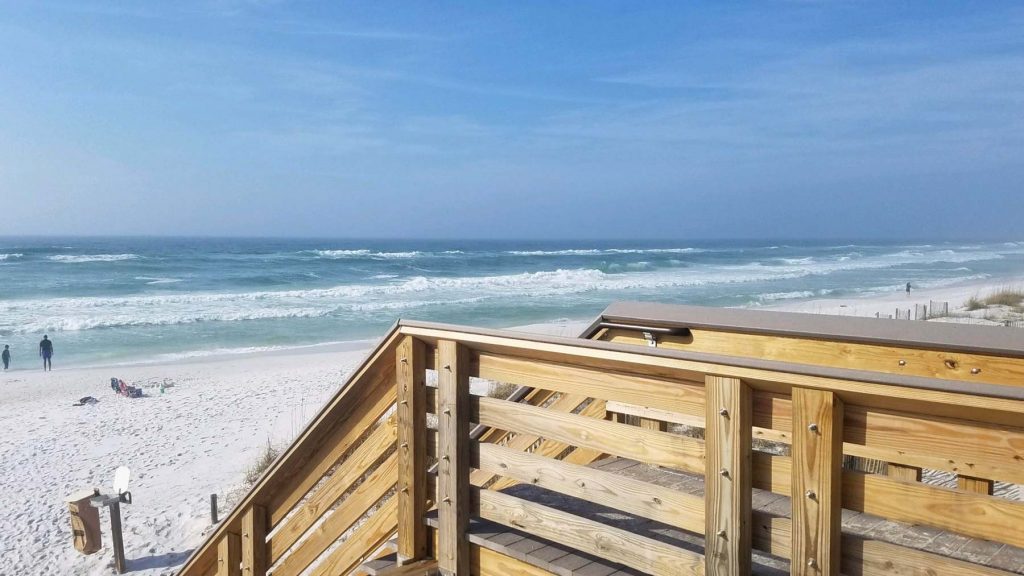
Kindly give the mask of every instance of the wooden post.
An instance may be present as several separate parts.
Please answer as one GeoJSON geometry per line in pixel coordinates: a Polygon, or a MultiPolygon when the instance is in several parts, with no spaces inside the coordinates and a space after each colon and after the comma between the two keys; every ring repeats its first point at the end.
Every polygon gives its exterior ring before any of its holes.
{"type": "Polygon", "coordinates": [[[210,506],[211,524],[216,524],[218,521],[217,496],[214,492],[210,496],[210,506]]]}
{"type": "Polygon", "coordinates": [[[224,534],[218,543],[217,576],[240,576],[241,572],[241,540],[240,535],[228,532],[224,534]]]}
{"type": "Polygon", "coordinates": [[[115,558],[115,567],[119,575],[126,572],[126,561],[124,551],[120,510],[120,501],[115,500],[109,504],[112,540],[115,558]]]}
{"type": "Polygon", "coordinates": [[[396,372],[398,407],[398,531],[397,554],[400,566],[426,558],[428,543],[424,516],[427,497],[426,490],[426,354],[423,342],[407,335],[396,349],[396,372]]]}
{"type": "Polygon", "coordinates": [[[707,465],[705,473],[705,523],[705,573],[709,576],[729,576],[750,574],[751,570],[751,491],[752,400],[750,388],[738,379],[708,375],[706,379],[706,435],[707,465]]]}
{"type": "Polygon", "coordinates": [[[447,576],[467,576],[469,572],[469,550],[466,532],[469,516],[468,469],[468,413],[469,357],[467,351],[455,341],[438,340],[438,377],[439,399],[438,430],[440,460],[438,466],[438,498],[439,520],[437,560],[440,571],[447,576]]]}
{"type": "Polygon", "coordinates": [[[962,475],[957,475],[957,487],[962,490],[982,494],[993,495],[994,488],[994,484],[992,480],[962,475]]]}
{"type": "Polygon", "coordinates": [[[268,567],[267,556],[267,512],[264,507],[254,505],[247,510],[242,519],[242,554],[241,563],[243,576],[265,576],[268,567]]]}
{"type": "Polygon", "coordinates": [[[795,576],[834,576],[839,575],[841,526],[841,476],[842,472],[843,408],[842,401],[832,392],[799,388],[794,388],[792,397],[793,415],[792,472],[792,536],[791,573],[795,576]]]}
{"type": "Polygon", "coordinates": [[[907,466],[890,462],[887,466],[887,474],[889,477],[905,481],[920,482],[922,479],[922,467],[907,466]]]}

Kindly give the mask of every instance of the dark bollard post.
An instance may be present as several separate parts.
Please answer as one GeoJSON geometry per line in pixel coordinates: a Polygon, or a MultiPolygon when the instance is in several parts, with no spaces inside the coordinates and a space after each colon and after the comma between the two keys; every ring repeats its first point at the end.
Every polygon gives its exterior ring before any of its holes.
{"type": "Polygon", "coordinates": [[[210,494],[210,515],[212,524],[216,524],[218,521],[217,498],[217,494],[210,494]]]}
{"type": "Polygon", "coordinates": [[[126,572],[126,564],[124,552],[119,501],[116,500],[109,504],[110,512],[111,532],[115,557],[115,566],[118,574],[122,574],[126,572]]]}

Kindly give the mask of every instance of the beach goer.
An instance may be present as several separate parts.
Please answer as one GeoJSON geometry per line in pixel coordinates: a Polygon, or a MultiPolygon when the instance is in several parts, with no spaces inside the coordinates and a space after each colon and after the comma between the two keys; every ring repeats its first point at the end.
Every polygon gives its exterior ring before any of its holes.
{"type": "Polygon", "coordinates": [[[47,335],[44,335],[42,340],[39,345],[39,353],[43,360],[44,371],[52,370],[52,364],[51,360],[53,353],[53,346],[52,341],[49,340],[47,335]]]}
{"type": "Polygon", "coordinates": [[[0,360],[2,360],[4,371],[8,370],[11,360],[11,354],[9,349],[9,345],[5,345],[2,354],[0,354],[0,360]]]}
{"type": "Polygon", "coordinates": [[[906,284],[906,292],[908,295],[911,291],[911,284],[912,283],[908,282],[906,284]]]}

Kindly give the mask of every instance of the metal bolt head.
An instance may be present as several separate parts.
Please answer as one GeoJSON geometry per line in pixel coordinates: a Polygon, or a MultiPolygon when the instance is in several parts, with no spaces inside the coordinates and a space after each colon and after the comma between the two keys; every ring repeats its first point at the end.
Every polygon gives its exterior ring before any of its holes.
{"type": "Polygon", "coordinates": [[[402,363],[408,363],[408,359],[406,357],[402,357],[401,360],[402,363]]]}
{"type": "Polygon", "coordinates": [[[898,361],[898,365],[900,366],[904,366],[906,365],[906,361],[901,359],[901,360],[898,361]]]}
{"type": "Polygon", "coordinates": [[[719,414],[724,417],[728,417],[729,415],[729,413],[727,409],[723,407],[719,410],[719,414]]]}
{"type": "Polygon", "coordinates": [[[817,563],[815,559],[810,557],[807,561],[807,566],[813,568],[817,567],[817,563]]]}
{"type": "Polygon", "coordinates": [[[722,468],[721,470],[720,468],[720,475],[724,477],[728,477],[729,476],[729,472],[726,468],[722,468]]]}
{"type": "Polygon", "coordinates": [[[980,368],[972,368],[970,372],[971,372],[971,374],[978,374],[982,371],[981,370],[980,368]]]}
{"type": "Polygon", "coordinates": [[[816,432],[820,429],[816,423],[812,423],[808,425],[808,430],[811,432],[816,432]]]}
{"type": "Polygon", "coordinates": [[[727,534],[726,530],[722,529],[717,532],[718,537],[725,539],[727,534]]]}
{"type": "Polygon", "coordinates": [[[816,497],[816,493],[812,490],[808,490],[805,492],[805,496],[809,499],[814,500],[816,497]]]}

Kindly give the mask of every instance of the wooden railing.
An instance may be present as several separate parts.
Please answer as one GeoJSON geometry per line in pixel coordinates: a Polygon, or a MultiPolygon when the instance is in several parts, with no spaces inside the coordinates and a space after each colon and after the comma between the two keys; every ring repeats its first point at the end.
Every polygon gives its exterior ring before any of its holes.
{"type": "Polygon", "coordinates": [[[916,378],[907,385],[853,371],[773,361],[752,365],[725,356],[417,323],[397,325],[339,393],[189,561],[180,574],[349,574],[368,560],[394,552],[400,564],[437,568],[444,574],[546,574],[550,571],[471,540],[471,522],[486,521],[565,546],[597,559],[650,574],[750,574],[753,549],[789,561],[791,574],[1002,574],[1006,572],[935,553],[841,531],[844,510],[1024,548],[1024,503],[991,495],[993,482],[1024,483],[1024,402],[1018,394],[1024,382],[989,383],[988,392],[1005,385],[1005,397],[969,393],[962,387],[916,378]],[[545,503],[508,487],[529,486],[681,532],[679,541],[545,503]],[[703,481],[703,493],[588,466],[610,455],[703,481]],[[527,390],[517,402],[469,393],[474,379],[514,384],[527,390]],[[751,503],[755,490],[790,497],[785,514],[756,509],[751,503]],[[921,468],[957,474],[961,480],[955,489],[921,482],[921,468]],[[843,456],[887,463],[883,475],[843,468],[843,456]]]}

